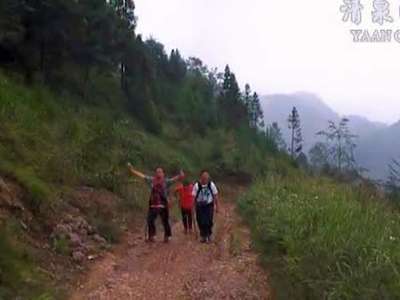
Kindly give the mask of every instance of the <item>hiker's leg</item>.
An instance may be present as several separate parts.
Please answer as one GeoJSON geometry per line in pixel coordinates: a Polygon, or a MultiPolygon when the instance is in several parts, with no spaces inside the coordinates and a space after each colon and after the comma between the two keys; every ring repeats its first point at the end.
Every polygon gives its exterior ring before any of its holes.
{"type": "Polygon", "coordinates": [[[158,214],[156,209],[150,208],[148,212],[148,216],[147,220],[148,226],[148,231],[149,237],[150,239],[154,237],[156,234],[156,230],[155,221],[157,217],[157,213],[158,214]]]}
{"type": "Polygon", "coordinates": [[[188,227],[191,232],[193,228],[193,217],[192,210],[188,210],[187,213],[187,215],[188,227]]]}
{"type": "Polygon", "coordinates": [[[209,221],[208,232],[208,236],[211,236],[213,232],[212,233],[214,222],[214,204],[211,204],[209,207],[209,221]]]}
{"type": "Polygon", "coordinates": [[[171,228],[169,222],[169,212],[168,208],[163,208],[162,210],[161,208],[160,214],[162,221],[162,225],[163,223],[165,237],[168,238],[172,236],[171,228]]]}
{"type": "Polygon", "coordinates": [[[207,231],[206,210],[206,206],[199,206],[201,207],[197,207],[196,211],[197,215],[197,221],[200,233],[200,236],[203,238],[207,237],[207,231]]]}
{"type": "Polygon", "coordinates": [[[181,208],[182,220],[185,231],[186,232],[188,228],[187,218],[187,214],[185,209],[181,208]]]}

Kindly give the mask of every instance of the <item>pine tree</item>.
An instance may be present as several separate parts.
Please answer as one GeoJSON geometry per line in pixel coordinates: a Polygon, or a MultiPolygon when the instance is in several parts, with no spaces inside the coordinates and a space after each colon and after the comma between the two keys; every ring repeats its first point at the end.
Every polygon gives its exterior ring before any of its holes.
{"type": "Polygon", "coordinates": [[[301,127],[300,117],[296,108],[297,107],[293,107],[292,111],[288,118],[288,127],[291,131],[290,147],[289,152],[291,156],[291,157],[295,159],[302,151],[303,145],[302,147],[303,140],[302,136],[301,127]]]}
{"type": "Polygon", "coordinates": [[[264,120],[263,113],[260,102],[258,94],[254,92],[250,100],[250,117],[249,115],[250,123],[250,127],[254,129],[258,129],[260,127],[264,127],[264,120]]]}
{"type": "Polygon", "coordinates": [[[251,88],[249,84],[247,83],[246,83],[244,92],[243,97],[243,101],[246,108],[249,113],[249,119],[251,119],[251,100],[252,102],[251,88]]]}
{"type": "Polygon", "coordinates": [[[169,59],[169,64],[168,73],[170,78],[175,81],[181,81],[185,76],[187,71],[187,67],[185,62],[182,58],[178,49],[173,49],[171,52],[169,59]]]}
{"type": "Polygon", "coordinates": [[[224,122],[226,126],[230,127],[237,128],[244,124],[248,121],[248,112],[246,107],[243,101],[239,86],[237,82],[235,74],[231,72],[229,66],[227,65],[224,72],[222,86],[220,95],[219,100],[221,115],[224,115],[224,122]]]}

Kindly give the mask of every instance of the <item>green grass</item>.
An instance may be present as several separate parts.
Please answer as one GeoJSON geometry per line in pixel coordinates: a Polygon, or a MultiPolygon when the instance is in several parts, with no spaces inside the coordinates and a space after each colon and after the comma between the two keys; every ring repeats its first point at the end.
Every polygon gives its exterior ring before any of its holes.
{"type": "Polygon", "coordinates": [[[239,202],[241,211],[251,225],[255,239],[262,253],[263,259],[271,270],[273,282],[279,299],[400,299],[400,219],[397,212],[393,212],[377,195],[365,189],[338,184],[328,179],[307,177],[299,172],[293,172],[284,177],[272,175],[261,181],[245,196],[239,202]]]}

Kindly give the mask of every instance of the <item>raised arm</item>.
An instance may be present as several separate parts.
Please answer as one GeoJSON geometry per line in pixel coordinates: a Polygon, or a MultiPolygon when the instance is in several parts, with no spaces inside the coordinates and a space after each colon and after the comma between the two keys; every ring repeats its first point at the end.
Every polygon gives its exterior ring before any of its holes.
{"type": "Polygon", "coordinates": [[[185,177],[185,173],[181,170],[179,174],[174,177],[173,176],[170,180],[172,181],[170,182],[175,182],[179,180],[181,180],[185,177]]]}
{"type": "Polygon", "coordinates": [[[146,178],[146,175],[139,171],[133,168],[133,166],[129,163],[128,162],[127,166],[130,173],[130,174],[138,177],[144,179],[146,178]]]}

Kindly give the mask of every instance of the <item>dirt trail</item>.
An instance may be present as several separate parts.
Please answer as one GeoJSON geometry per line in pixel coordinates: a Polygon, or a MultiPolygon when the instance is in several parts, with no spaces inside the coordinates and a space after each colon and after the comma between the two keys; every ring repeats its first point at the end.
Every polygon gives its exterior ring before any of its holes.
{"type": "Polygon", "coordinates": [[[128,232],[122,244],[116,249],[94,264],[86,278],[77,287],[69,299],[76,300],[149,299],[153,300],[164,299],[269,299],[267,274],[257,265],[257,255],[252,251],[249,230],[243,226],[234,211],[234,205],[226,199],[237,196],[238,191],[224,191],[225,202],[222,198],[221,210],[216,219],[215,236],[212,244],[200,244],[195,236],[187,236],[183,234],[182,224],[178,223],[173,226],[174,237],[168,245],[158,241],[152,245],[144,242],[142,228],[136,232],[128,232]]]}

